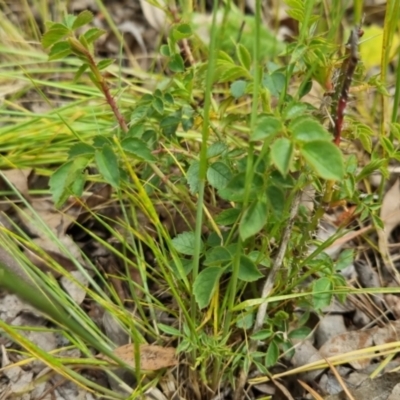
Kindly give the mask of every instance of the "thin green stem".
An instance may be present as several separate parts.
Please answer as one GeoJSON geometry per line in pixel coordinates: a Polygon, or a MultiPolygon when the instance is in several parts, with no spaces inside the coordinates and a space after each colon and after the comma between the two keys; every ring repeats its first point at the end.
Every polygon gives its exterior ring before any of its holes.
{"type": "MultiPolygon", "coordinates": [[[[397,68],[395,76],[396,76],[395,93],[394,97],[392,115],[391,122],[393,123],[397,122],[399,106],[400,104],[400,46],[398,49],[397,64],[397,68]]],[[[392,136],[391,139],[393,139],[392,136]]]]}
{"type": "MultiPolygon", "coordinates": [[[[250,131],[254,130],[257,121],[259,100],[261,78],[262,70],[261,66],[260,45],[261,9],[261,0],[256,0],[255,21],[255,32],[253,53],[254,73],[253,98],[252,103],[252,108],[250,124],[250,131]]],[[[240,242],[233,263],[232,275],[229,287],[229,293],[228,310],[224,325],[224,335],[228,334],[233,314],[233,309],[235,304],[241,253],[242,255],[242,243],[240,242]]],[[[246,178],[244,200],[243,207],[244,211],[248,205],[251,185],[254,175],[254,143],[250,142],[248,150],[246,173],[246,178]]]]}
{"type": "MultiPolygon", "coordinates": [[[[196,214],[195,237],[193,259],[192,282],[195,282],[199,272],[199,264],[202,240],[201,241],[203,218],[203,213],[204,195],[207,166],[207,143],[209,135],[210,123],[210,113],[212,101],[212,89],[219,44],[217,40],[218,33],[217,20],[218,2],[214,1],[213,15],[209,53],[209,59],[207,69],[205,86],[202,134],[202,141],[200,153],[199,168],[199,180],[200,180],[196,214]]],[[[192,323],[196,322],[197,310],[197,306],[194,295],[192,292],[191,299],[191,315],[192,323]]],[[[194,348],[192,355],[194,361],[196,358],[196,350],[194,348]]],[[[197,333],[193,332],[193,339],[195,339],[197,333]]]]}

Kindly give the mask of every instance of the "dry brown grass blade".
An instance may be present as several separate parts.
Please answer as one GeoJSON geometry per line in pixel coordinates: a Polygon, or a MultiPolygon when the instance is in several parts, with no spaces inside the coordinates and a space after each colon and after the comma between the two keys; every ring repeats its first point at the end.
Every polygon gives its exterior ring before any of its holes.
{"type": "Polygon", "coordinates": [[[297,380],[300,385],[310,394],[313,396],[315,400],[324,400],[320,395],[305,382],[301,380],[297,380]]]}
{"type": "Polygon", "coordinates": [[[355,400],[354,398],[347,387],[342,378],[332,363],[327,359],[325,359],[330,368],[332,372],[333,373],[343,389],[343,390],[346,394],[350,400],[355,400]]]}
{"type": "Polygon", "coordinates": [[[277,386],[282,393],[286,396],[288,400],[294,400],[294,399],[286,388],[286,387],[276,380],[274,379],[272,379],[273,383],[277,386]]]}

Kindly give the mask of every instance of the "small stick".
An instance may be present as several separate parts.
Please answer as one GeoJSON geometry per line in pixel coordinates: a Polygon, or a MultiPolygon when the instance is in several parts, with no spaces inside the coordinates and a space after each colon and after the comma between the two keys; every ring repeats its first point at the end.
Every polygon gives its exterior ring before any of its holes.
{"type": "MultiPolygon", "coordinates": [[[[270,294],[274,285],[276,276],[282,265],[289,241],[294,222],[298,213],[301,197],[301,193],[299,190],[295,195],[291,206],[289,219],[284,230],[281,243],[273,265],[263,286],[261,297],[262,299],[266,299],[270,294]]],[[[264,302],[260,306],[258,310],[252,334],[257,333],[262,327],[264,325],[265,317],[267,313],[267,307],[268,303],[264,302]]],[[[239,377],[234,399],[236,400],[240,400],[242,397],[243,390],[247,380],[247,373],[243,368],[239,377]]],[[[251,340],[249,347],[249,352],[250,354],[256,351],[258,346],[258,340],[251,340]]]]}

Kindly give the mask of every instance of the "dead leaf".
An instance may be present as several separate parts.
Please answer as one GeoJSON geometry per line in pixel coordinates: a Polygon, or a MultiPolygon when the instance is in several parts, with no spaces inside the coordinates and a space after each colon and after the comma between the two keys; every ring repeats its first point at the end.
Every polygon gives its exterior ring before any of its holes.
{"type": "MultiPolygon", "coordinates": [[[[363,331],[351,331],[336,336],[327,341],[319,350],[321,355],[326,358],[361,349],[365,349],[374,345],[378,345],[395,342],[399,340],[400,328],[400,321],[395,321],[382,328],[377,327],[363,331]]],[[[373,360],[369,358],[363,359],[355,359],[348,362],[353,368],[358,369],[366,368],[373,360]]]]}
{"type": "Polygon", "coordinates": [[[47,260],[45,256],[41,256],[31,249],[25,248],[24,251],[29,260],[37,267],[44,272],[51,271],[55,277],[59,277],[60,275],[52,265],[51,259],[57,264],[58,264],[68,271],[72,271],[76,269],[76,264],[71,260],[76,260],[81,264],[88,267],[82,256],[79,246],[74,242],[70,236],[64,235],[58,238],[59,244],[47,237],[31,239],[32,241],[38,248],[43,250],[50,257],[47,260]],[[62,247],[68,250],[69,254],[64,251],[62,247]]]}
{"type": "MultiPolygon", "coordinates": [[[[146,0],[140,0],[140,4],[144,15],[147,21],[153,29],[159,32],[163,31],[166,25],[166,21],[167,21],[165,13],[160,7],[156,7],[151,4],[146,0]]],[[[159,4],[165,6],[165,2],[159,0],[159,4]]]]}
{"type": "Polygon", "coordinates": [[[400,183],[398,178],[390,189],[386,193],[383,199],[380,212],[380,217],[385,226],[384,233],[385,233],[384,237],[387,239],[392,231],[400,222],[400,183]]]}
{"type": "MultiPolygon", "coordinates": [[[[1,174],[16,188],[18,192],[26,198],[29,199],[28,184],[28,179],[31,173],[32,173],[32,169],[22,169],[20,170],[14,169],[12,170],[7,170],[1,171],[1,174]]],[[[0,179],[0,190],[10,190],[9,186],[2,176],[0,179]]],[[[4,211],[8,209],[12,205],[8,202],[1,205],[0,209],[4,211]]]]}
{"type": "Polygon", "coordinates": [[[34,199],[31,203],[32,208],[34,211],[24,208],[18,209],[18,214],[24,224],[31,234],[39,237],[46,236],[43,225],[45,225],[56,234],[57,238],[63,236],[70,224],[76,220],[76,216],[75,216],[55,210],[53,202],[42,199],[34,199]],[[38,217],[39,217],[42,223],[38,222],[38,217]]]}
{"type": "MultiPolygon", "coordinates": [[[[177,365],[176,353],[176,349],[171,347],[163,347],[155,345],[146,345],[139,345],[140,353],[140,368],[143,370],[147,370],[152,371],[168,367],[177,365]]],[[[135,368],[134,344],[128,344],[117,348],[112,352],[125,362],[135,368]]],[[[101,356],[98,358],[109,360],[107,357],[101,356]]]]}
{"type": "Polygon", "coordinates": [[[392,186],[386,193],[383,199],[380,212],[380,217],[384,225],[384,230],[378,230],[378,246],[387,268],[390,267],[390,270],[399,282],[400,280],[400,276],[391,258],[388,246],[388,240],[393,229],[400,224],[400,182],[398,178],[392,186]]]}
{"type": "MultiPolygon", "coordinates": [[[[373,339],[371,333],[371,329],[366,331],[353,331],[340,334],[332,338],[325,343],[320,349],[320,353],[322,357],[326,358],[369,347],[373,345],[373,339]]],[[[366,359],[352,360],[348,362],[353,368],[357,369],[361,369],[367,367],[370,363],[372,359],[364,358],[366,359]]]]}
{"type": "Polygon", "coordinates": [[[400,297],[394,294],[386,294],[384,297],[385,301],[387,304],[388,305],[388,309],[392,312],[396,319],[399,319],[400,317],[400,297]]]}

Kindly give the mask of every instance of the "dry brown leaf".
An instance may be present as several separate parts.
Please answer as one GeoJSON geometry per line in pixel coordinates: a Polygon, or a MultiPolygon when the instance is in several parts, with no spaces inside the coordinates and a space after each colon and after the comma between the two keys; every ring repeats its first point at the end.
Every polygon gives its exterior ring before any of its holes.
{"type": "MultiPolygon", "coordinates": [[[[164,30],[167,21],[165,13],[162,9],[154,6],[145,0],[140,0],[140,4],[144,15],[147,21],[151,26],[154,29],[159,32],[161,32],[164,30]]],[[[162,0],[157,1],[161,6],[165,6],[165,2],[162,0]]]]}
{"type": "MultiPolygon", "coordinates": [[[[322,357],[326,358],[369,347],[373,345],[373,339],[371,333],[371,329],[366,331],[353,331],[340,334],[334,337],[329,340],[321,347],[319,351],[322,357]]],[[[366,367],[370,364],[371,360],[367,358],[363,359],[353,360],[348,363],[353,366],[352,367],[356,369],[361,369],[366,367]]]]}
{"type": "MultiPolygon", "coordinates": [[[[70,236],[64,235],[58,238],[59,243],[67,249],[70,255],[66,254],[59,244],[47,237],[31,239],[32,241],[38,248],[43,250],[49,257],[51,259],[68,271],[72,271],[76,269],[76,264],[71,260],[76,260],[81,264],[86,266],[87,264],[83,258],[79,247],[70,236]]],[[[57,278],[61,275],[52,267],[52,263],[46,258],[41,256],[31,249],[25,247],[24,252],[30,261],[37,267],[43,271],[51,271],[57,278]]]]}
{"type": "MultiPolygon", "coordinates": [[[[400,321],[395,321],[382,328],[376,327],[363,331],[352,331],[335,336],[326,342],[319,350],[321,355],[325,358],[342,354],[353,351],[370,347],[376,345],[391,343],[398,341],[400,336],[400,321]]],[[[352,360],[348,362],[353,368],[358,369],[366,368],[371,362],[370,358],[352,360]]]]}
{"type": "Polygon", "coordinates": [[[386,193],[383,199],[380,212],[380,217],[384,225],[384,230],[378,230],[378,248],[388,268],[390,266],[391,271],[399,282],[400,281],[400,277],[396,268],[395,267],[391,258],[388,246],[388,238],[395,227],[400,224],[400,182],[398,178],[392,186],[386,193]]]}
{"type": "Polygon", "coordinates": [[[393,185],[386,193],[383,199],[380,213],[380,217],[385,225],[385,229],[386,237],[390,234],[393,229],[400,223],[400,183],[398,178],[393,185]]]}
{"type": "Polygon", "coordinates": [[[24,224],[31,234],[39,237],[46,236],[43,225],[45,225],[59,237],[63,236],[72,222],[76,220],[76,216],[75,216],[55,210],[53,202],[42,199],[35,199],[30,203],[34,211],[24,208],[18,209],[18,214],[24,224]],[[37,216],[41,219],[42,223],[38,222],[37,216]]]}
{"type": "MultiPolygon", "coordinates": [[[[20,170],[14,169],[12,170],[8,170],[0,171],[4,176],[18,191],[22,195],[29,200],[28,185],[28,179],[31,173],[32,173],[32,169],[22,169],[20,170]]],[[[0,176],[0,190],[10,190],[8,185],[4,179],[0,176]]],[[[8,202],[1,205],[0,209],[4,211],[8,209],[12,205],[8,202]]]]}
{"type": "Polygon", "coordinates": [[[327,250],[329,254],[331,251],[337,251],[337,248],[341,249],[345,244],[370,230],[373,227],[370,225],[355,231],[351,231],[347,233],[338,239],[333,242],[326,250],[327,250]]]}
{"type": "Polygon", "coordinates": [[[392,312],[396,319],[399,319],[400,317],[400,297],[394,294],[386,294],[384,297],[385,301],[387,304],[388,305],[388,309],[392,312]]]}
{"type": "MultiPolygon", "coordinates": [[[[15,170],[17,169],[10,170],[6,170],[2,171],[2,173],[16,188],[19,192],[25,196],[29,195],[28,194],[28,178],[31,173],[32,173],[32,169],[30,167],[29,169],[25,169],[15,170]]],[[[5,182],[2,182],[2,186],[6,184],[5,182]]]]}
{"type": "MultiPolygon", "coordinates": [[[[152,371],[168,367],[177,365],[176,353],[176,349],[172,347],[165,347],[154,345],[146,345],[139,345],[140,353],[140,368],[143,370],[147,370],[152,371]]],[[[113,353],[125,362],[135,368],[134,344],[127,344],[113,350],[113,353]]],[[[106,357],[102,356],[99,358],[110,360],[106,357]]]]}

